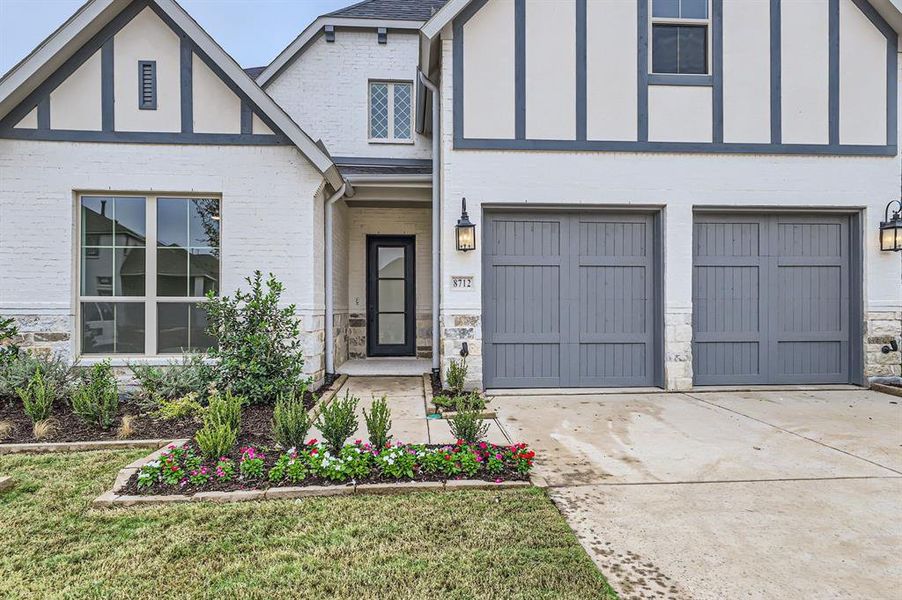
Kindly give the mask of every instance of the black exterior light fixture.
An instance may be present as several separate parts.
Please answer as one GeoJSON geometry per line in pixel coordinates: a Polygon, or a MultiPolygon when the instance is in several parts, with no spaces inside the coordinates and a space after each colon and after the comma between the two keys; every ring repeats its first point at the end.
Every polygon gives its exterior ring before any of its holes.
{"type": "Polygon", "coordinates": [[[466,199],[462,198],[462,211],[461,216],[456,225],[456,247],[458,251],[466,252],[476,249],[476,243],[475,224],[471,223],[468,217],[466,206],[466,199]]]}
{"type": "Polygon", "coordinates": [[[888,203],[885,210],[885,220],[880,223],[880,247],[881,251],[902,251],[902,200],[895,200],[888,203]],[[893,212],[891,218],[889,213],[890,209],[894,204],[897,208],[893,212]]]}

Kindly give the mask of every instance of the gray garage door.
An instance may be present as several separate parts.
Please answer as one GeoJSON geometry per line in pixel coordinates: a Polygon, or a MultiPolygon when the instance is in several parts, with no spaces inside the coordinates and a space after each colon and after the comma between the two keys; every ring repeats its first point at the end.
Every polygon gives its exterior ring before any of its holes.
{"type": "Polygon", "coordinates": [[[659,347],[653,341],[661,337],[655,315],[660,313],[656,289],[655,217],[644,214],[534,212],[486,214],[485,222],[483,324],[485,385],[490,388],[640,386],[657,384],[660,360],[659,347]]]}
{"type": "Polygon", "coordinates": [[[713,215],[697,214],[694,225],[693,323],[693,355],[695,382],[701,384],[845,383],[850,381],[850,218],[842,215],[807,216],[713,215]]]}

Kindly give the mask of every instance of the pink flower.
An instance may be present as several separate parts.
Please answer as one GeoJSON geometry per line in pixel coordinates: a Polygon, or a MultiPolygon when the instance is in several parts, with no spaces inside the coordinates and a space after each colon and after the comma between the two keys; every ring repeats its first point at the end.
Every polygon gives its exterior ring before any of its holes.
{"type": "Polygon", "coordinates": [[[501,453],[497,453],[495,456],[496,459],[498,460],[502,460],[502,458],[503,458],[501,453]]]}

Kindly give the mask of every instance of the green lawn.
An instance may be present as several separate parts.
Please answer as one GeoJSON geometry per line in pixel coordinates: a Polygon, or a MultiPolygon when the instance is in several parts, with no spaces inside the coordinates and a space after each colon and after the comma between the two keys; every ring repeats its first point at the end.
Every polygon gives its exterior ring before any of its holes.
{"type": "Polygon", "coordinates": [[[0,456],[0,474],[15,476],[17,488],[0,496],[0,598],[153,598],[186,597],[233,598],[612,598],[616,597],[543,491],[535,490],[438,493],[257,502],[231,505],[183,505],[118,509],[91,509],[89,501],[111,486],[117,470],[147,451],[114,451],[69,454],[0,456]]]}

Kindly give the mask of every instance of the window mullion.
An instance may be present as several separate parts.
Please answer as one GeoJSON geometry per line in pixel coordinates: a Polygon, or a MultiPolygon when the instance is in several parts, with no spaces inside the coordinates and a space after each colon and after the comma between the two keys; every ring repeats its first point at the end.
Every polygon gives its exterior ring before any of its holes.
{"type": "Polygon", "coordinates": [[[395,85],[390,83],[386,85],[388,92],[387,97],[388,101],[387,110],[387,140],[392,141],[395,139],[394,130],[394,99],[395,85]]]}
{"type": "Polygon", "coordinates": [[[157,287],[157,197],[148,197],[146,201],[146,243],[145,288],[146,292],[145,311],[145,354],[155,356],[157,348],[157,311],[156,307],[157,287]]]}

